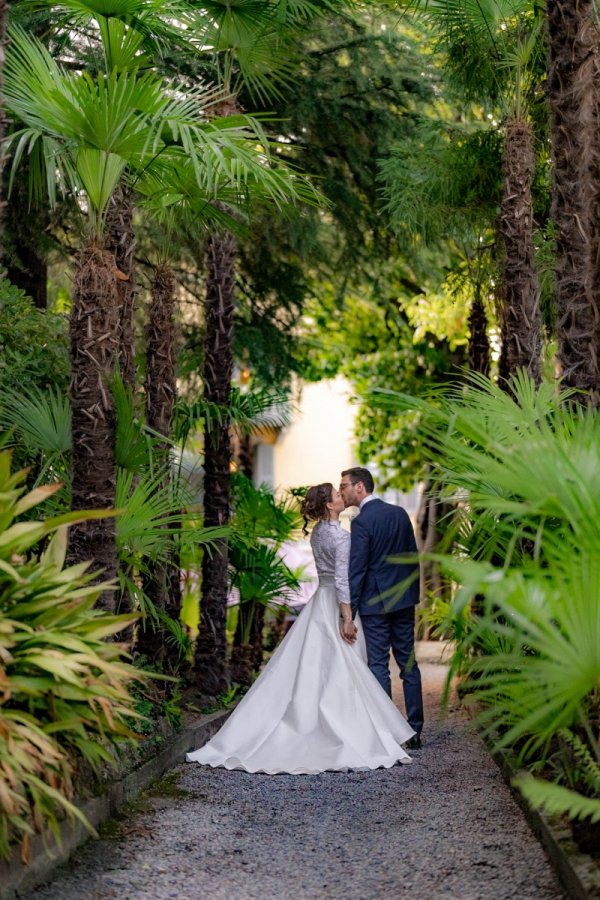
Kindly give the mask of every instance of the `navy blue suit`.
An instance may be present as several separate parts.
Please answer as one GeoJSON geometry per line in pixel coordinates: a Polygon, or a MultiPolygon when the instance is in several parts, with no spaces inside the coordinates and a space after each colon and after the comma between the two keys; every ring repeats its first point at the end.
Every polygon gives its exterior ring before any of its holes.
{"type": "Polygon", "coordinates": [[[403,685],[407,719],[412,728],[420,735],[423,725],[423,707],[420,672],[414,656],[414,635],[415,607],[419,600],[418,562],[391,562],[390,557],[417,553],[417,547],[411,522],[405,510],[375,498],[365,503],[352,524],[349,575],[350,592],[353,615],[359,612],[365,635],[369,667],[387,693],[391,696],[391,683],[389,667],[390,648],[399,667],[403,685]],[[395,587],[411,575],[418,575],[406,590],[399,592],[395,587]]]}

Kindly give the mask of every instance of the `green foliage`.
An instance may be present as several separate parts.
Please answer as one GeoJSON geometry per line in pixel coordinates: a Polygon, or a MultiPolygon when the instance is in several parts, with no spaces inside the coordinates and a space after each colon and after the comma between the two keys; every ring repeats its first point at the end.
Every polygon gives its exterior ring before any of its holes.
{"type": "Polygon", "coordinates": [[[521,777],[513,780],[515,785],[533,807],[543,809],[550,813],[565,815],[571,819],[585,819],[593,823],[600,821],[600,800],[582,796],[582,794],[559,785],[531,777],[521,777]]]}
{"type": "MultiPolygon", "coordinates": [[[[139,585],[139,575],[150,574],[149,563],[164,562],[172,559],[176,549],[175,537],[189,545],[210,547],[220,538],[228,534],[229,529],[221,527],[208,528],[200,526],[197,521],[197,513],[187,510],[188,496],[184,483],[179,480],[168,478],[168,471],[160,470],[155,475],[149,471],[140,477],[135,477],[134,473],[121,469],[117,476],[116,503],[120,512],[116,521],[117,546],[120,564],[119,576],[123,588],[129,591],[142,613],[156,618],[160,615],[139,585]]],[[[171,629],[170,634],[175,638],[179,632],[171,629]]]]}
{"type": "Polygon", "coordinates": [[[239,591],[239,623],[243,643],[248,643],[256,604],[280,607],[299,585],[299,576],[288,567],[278,553],[278,548],[301,525],[297,502],[293,499],[277,501],[271,489],[265,485],[256,489],[247,477],[237,474],[233,480],[233,496],[234,514],[232,518],[232,537],[229,543],[230,584],[239,591]]]}
{"type": "Polygon", "coordinates": [[[278,390],[273,388],[254,391],[243,391],[236,387],[232,387],[229,404],[225,406],[206,401],[203,397],[191,402],[182,398],[178,399],[174,413],[174,437],[185,446],[189,435],[200,426],[206,434],[221,426],[225,420],[240,433],[245,434],[261,428],[278,428],[289,424],[291,411],[289,392],[283,388],[278,390]]]}
{"type": "Polygon", "coordinates": [[[33,487],[50,478],[70,485],[71,415],[70,403],[67,396],[56,388],[50,386],[45,392],[32,385],[26,394],[22,389],[6,389],[0,402],[0,421],[2,428],[10,430],[9,445],[14,447],[18,462],[27,461],[32,468],[33,487]]]}
{"type": "Polygon", "coordinates": [[[78,757],[93,765],[112,761],[110,743],[131,737],[127,719],[136,715],[129,685],[147,676],[122,660],[123,646],[109,640],[131,622],[131,617],[110,615],[93,607],[99,595],[109,585],[93,583],[86,564],[64,568],[68,523],[88,519],[99,513],[72,513],[44,521],[16,521],[24,512],[38,505],[56,486],[40,487],[25,495],[24,472],[10,473],[10,454],[4,450],[0,457],[0,856],[8,857],[13,842],[21,841],[23,858],[27,860],[29,840],[34,831],[58,835],[58,823],[63,814],[86,822],[71,801],[78,757]],[[53,535],[41,557],[31,555],[31,547],[49,535],[53,535]]]}
{"type": "MultiPolygon", "coordinates": [[[[56,200],[57,189],[72,193],[84,192],[87,198],[86,211],[91,234],[99,240],[104,228],[103,216],[114,189],[131,173],[140,189],[144,178],[152,178],[152,171],[191,173],[197,199],[193,212],[197,216],[212,201],[219,199],[219,189],[224,185],[239,195],[242,206],[254,192],[283,211],[299,199],[306,203],[317,203],[317,192],[307,181],[271,153],[270,143],[259,120],[243,114],[207,118],[206,109],[226,99],[222,91],[197,86],[189,88],[181,81],[174,85],[152,68],[140,68],[136,50],[136,29],[132,26],[106,22],[106,30],[101,32],[102,41],[111,41],[115,29],[122,48],[129,35],[128,53],[115,68],[105,53],[106,71],[72,71],[59,64],[43,44],[20,28],[13,27],[4,72],[4,93],[7,106],[24,125],[8,137],[13,154],[12,173],[16,171],[25,154],[35,154],[36,165],[31,167],[32,189],[37,197],[47,194],[52,205],[56,200]]],[[[163,200],[167,206],[189,205],[186,195],[164,184],[163,200]]],[[[154,182],[150,194],[157,194],[154,182]]]]}
{"type": "Polygon", "coordinates": [[[499,748],[510,746],[522,762],[539,769],[540,761],[550,767],[557,739],[569,745],[572,751],[557,776],[563,785],[546,785],[530,780],[519,781],[519,787],[534,804],[576,816],[598,818],[599,752],[598,738],[600,665],[600,505],[600,414],[569,403],[569,392],[558,395],[553,385],[543,384],[538,388],[521,373],[505,392],[482,377],[471,376],[464,387],[437,395],[434,402],[389,397],[400,407],[418,409],[433,476],[447,497],[454,497],[461,511],[454,534],[455,555],[435,556],[446,575],[459,585],[450,614],[459,641],[456,659],[467,674],[466,687],[484,708],[477,719],[499,748]]]}
{"type": "Polygon", "coordinates": [[[428,248],[451,238],[463,246],[474,245],[476,250],[479,237],[491,228],[502,198],[502,138],[500,132],[477,121],[459,125],[442,120],[424,119],[414,134],[395,145],[388,158],[381,162],[381,180],[390,221],[403,247],[417,251],[421,244],[428,248]]]}
{"type": "Polygon", "coordinates": [[[7,390],[14,391],[17,387],[27,396],[31,389],[47,390],[51,387],[58,391],[66,391],[69,379],[69,358],[67,321],[63,316],[34,307],[33,301],[3,277],[0,282],[0,404],[7,390]]]}
{"type": "Polygon", "coordinates": [[[229,558],[231,577],[231,586],[239,590],[239,624],[242,643],[246,644],[250,641],[251,628],[255,609],[258,604],[267,607],[273,606],[278,608],[292,597],[293,591],[299,587],[300,581],[298,576],[287,566],[278,553],[276,547],[263,543],[258,543],[251,547],[232,540],[229,549],[229,558]]]}

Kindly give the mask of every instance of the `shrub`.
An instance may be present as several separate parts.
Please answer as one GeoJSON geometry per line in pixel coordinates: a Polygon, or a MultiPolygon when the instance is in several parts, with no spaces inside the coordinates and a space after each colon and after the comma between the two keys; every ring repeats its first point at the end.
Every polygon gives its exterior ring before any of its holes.
{"type": "Polygon", "coordinates": [[[439,489],[458,502],[453,555],[438,556],[444,572],[458,585],[447,623],[458,641],[452,667],[465,675],[465,685],[483,709],[477,719],[499,748],[510,748],[530,774],[515,781],[532,804],[591,826],[600,821],[600,453],[600,412],[573,405],[573,391],[558,395],[554,385],[535,386],[525,375],[518,375],[504,391],[481,376],[471,376],[471,384],[437,396],[435,403],[397,396],[396,403],[420,408],[422,434],[439,489]]]}
{"type": "Polygon", "coordinates": [[[69,377],[68,327],[65,317],[52,312],[36,308],[31,298],[4,278],[0,280],[0,396],[8,389],[14,389],[16,385],[25,395],[32,386],[45,390],[51,387],[63,392],[67,392],[69,377]]]}
{"type": "Polygon", "coordinates": [[[73,778],[79,759],[95,765],[103,761],[112,763],[111,743],[132,737],[126,720],[137,715],[129,686],[147,677],[122,659],[124,646],[110,639],[131,622],[131,616],[114,616],[94,608],[95,600],[108,585],[93,583],[86,563],[64,568],[68,524],[86,518],[105,516],[106,512],[69,513],[44,521],[15,521],[23,513],[41,503],[61,485],[45,486],[25,494],[23,472],[12,473],[10,452],[0,452],[0,856],[8,857],[13,842],[21,841],[23,859],[27,860],[30,836],[35,832],[58,834],[59,821],[64,815],[83,818],[72,802],[73,778]],[[32,548],[49,535],[53,535],[41,556],[32,555],[32,548]]]}

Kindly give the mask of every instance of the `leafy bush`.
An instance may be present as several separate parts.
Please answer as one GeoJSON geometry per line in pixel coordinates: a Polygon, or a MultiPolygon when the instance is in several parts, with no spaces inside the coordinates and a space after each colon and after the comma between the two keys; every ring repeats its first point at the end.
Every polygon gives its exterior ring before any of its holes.
{"type": "Polygon", "coordinates": [[[534,805],[592,823],[600,822],[600,526],[600,412],[572,405],[572,391],[558,395],[553,385],[536,386],[522,375],[514,379],[507,393],[482,377],[473,376],[470,385],[435,397],[435,403],[397,396],[398,405],[420,409],[422,433],[439,488],[458,502],[461,512],[454,535],[454,555],[439,556],[444,570],[458,586],[449,619],[458,644],[452,667],[466,673],[466,686],[483,708],[478,720],[499,748],[510,748],[531,772],[546,778],[520,777],[516,783],[534,805]]]}
{"type": "Polygon", "coordinates": [[[108,585],[93,583],[86,563],[66,568],[67,524],[107,513],[69,513],[44,521],[15,521],[21,514],[38,505],[61,485],[44,486],[25,494],[23,471],[12,474],[10,452],[0,452],[0,856],[8,857],[13,842],[21,841],[23,859],[27,860],[30,836],[36,831],[58,835],[59,819],[64,815],[82,818],[72,801],[74,772],[82,759],[95,766],[102,761],[112,763],[111,743],[132,736],[126,720],[137,715],[129,686],[147,677],[122,659],[123,645],[108,640],[131,622],[131,617],[110,615],[93,607],[98,596],[108,585]],[[41,557],[31,555],[31,549],[48,535],[53,535],[41,557]]]}
{"type": "Polygon", "coordinates": [[[36,308],[32,299],[4,278],[0,282],[0,396],[7,390],[17,386],[26,394],[32,386],[45,390],[52,386],[59,391],[66,392],[68,387],[69,369],[68,327],[65,317],[52,312],[36,308]]]}

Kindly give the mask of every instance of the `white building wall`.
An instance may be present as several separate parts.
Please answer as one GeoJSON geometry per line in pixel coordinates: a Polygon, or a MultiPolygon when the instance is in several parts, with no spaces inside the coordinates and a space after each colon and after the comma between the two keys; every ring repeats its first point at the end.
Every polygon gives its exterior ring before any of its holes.
{"type": "Polygon", "coordinates": [[[354,452],[354,427],[356,408],[351,402],[351,388],[344,378],[339,377],[334,380],[311,383],[304,386],[292,424],[283,430],[273,448],[273,486],[282,492],[291,487],[316,484],[328,481],[338,486],[341,470],[357,464],[354,452]]]}

